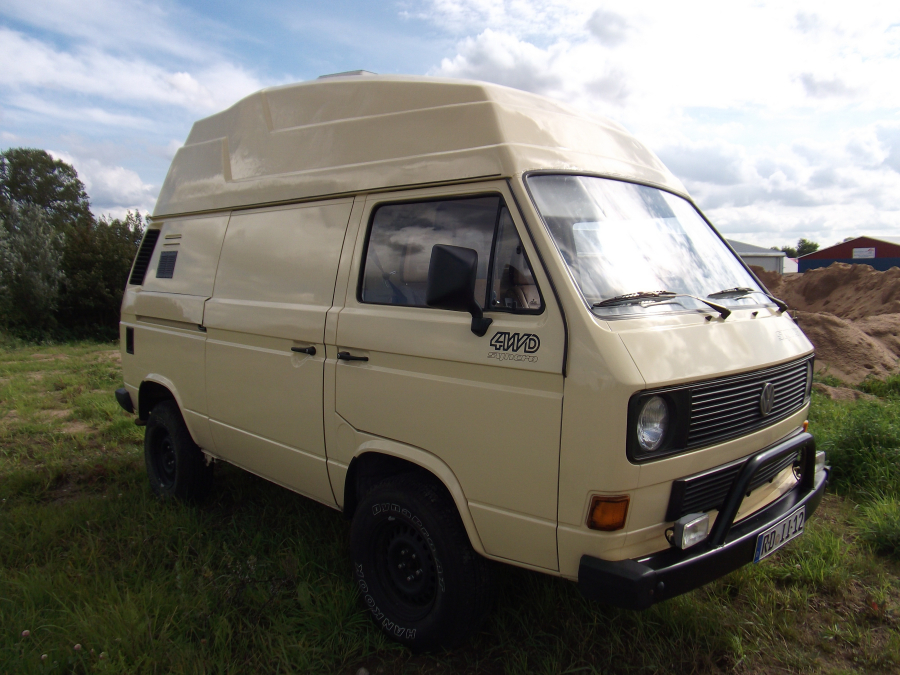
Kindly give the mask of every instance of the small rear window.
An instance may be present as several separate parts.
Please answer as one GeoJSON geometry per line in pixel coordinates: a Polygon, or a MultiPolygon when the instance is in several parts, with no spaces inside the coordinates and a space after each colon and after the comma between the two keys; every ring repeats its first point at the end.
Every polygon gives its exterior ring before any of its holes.
{"type": "Polygon", "coordinates": [[[169,279],[173,278],[178,251],[165,251],[160,254],[156,275],[156,278],[164,278],[169,279]]]}

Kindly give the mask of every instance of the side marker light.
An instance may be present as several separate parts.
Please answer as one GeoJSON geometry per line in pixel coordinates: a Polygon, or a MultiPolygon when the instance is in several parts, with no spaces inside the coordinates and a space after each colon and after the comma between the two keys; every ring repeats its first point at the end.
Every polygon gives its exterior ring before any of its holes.
{"type": "Polygon", "coordinates": [[[614,531],[624,528],[630,499],[629,495],[605,496],[596,495],[592,499],[587,524],[590,529],[602,531],[614,531]]]}
{"type": "Polygon", "coordinates": [[[807,432],[809,427],[809,421],[807,420],[803,422],[802,428],[803,432],[807,432]]]}

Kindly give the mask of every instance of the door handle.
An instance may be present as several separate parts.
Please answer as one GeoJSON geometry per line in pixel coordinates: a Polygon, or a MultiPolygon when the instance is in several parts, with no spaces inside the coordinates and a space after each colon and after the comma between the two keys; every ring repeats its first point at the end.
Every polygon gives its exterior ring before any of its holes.
{"type": "Polygon", "coordinates": [[[348,352],[344,351],[342,352],[338,352],[337,357],[339,360],[352,361],[369,361],[368,357],[364,356],[354,356],[348,352]]]}
{"type": "Polygon", "coordinates": [[[316,354],[316,349],[313,345],[312,346],[303,348],[299,347],[291,347],[292,352],[304,353],[313,356],[316,354]]]}

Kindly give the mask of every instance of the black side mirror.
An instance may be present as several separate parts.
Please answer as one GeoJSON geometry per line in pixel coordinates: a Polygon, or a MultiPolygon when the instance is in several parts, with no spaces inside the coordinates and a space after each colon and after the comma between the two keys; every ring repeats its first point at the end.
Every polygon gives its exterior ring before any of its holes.
{"type": "Polygon", "coordinates": [[[472,317],[471,329],[474,334],[480,337],[484,335],[492,322],[492,318],[484,318],[481,307],[476,301],[474,297],[478,258],[477,252],[469,248],[438,244],[433,246],[429,268],[426,292],[426,304],[430,307],[471,313],[472,317]]]}

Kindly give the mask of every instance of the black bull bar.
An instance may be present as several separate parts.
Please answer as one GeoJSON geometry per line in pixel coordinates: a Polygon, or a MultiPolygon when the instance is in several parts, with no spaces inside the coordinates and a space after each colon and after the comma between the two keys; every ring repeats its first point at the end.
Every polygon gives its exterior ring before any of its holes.
{"type": "Polygon", "coordinates": [[[815,441],[811,434],[803,432],[758,453],[748,459],[735,480],[706,540],[686,550],[673,548],[634,560],[607,561],[586,555],[581,557],[578,579],[579,588],[585,597],[606,602],[624,608],[642,610],[654,604],[687,592],[723,576],[754,560],[758,536],[781,518],[804,505],[807,518],[816,510],[823,496],[829,470],[825,470],[817,477],[815,469],[815,441]],[[754,475],[758,470],[786,455],[801,450],[801,478],[792,489],[768,505],[737,523],[734,520],[754,475]]]}

